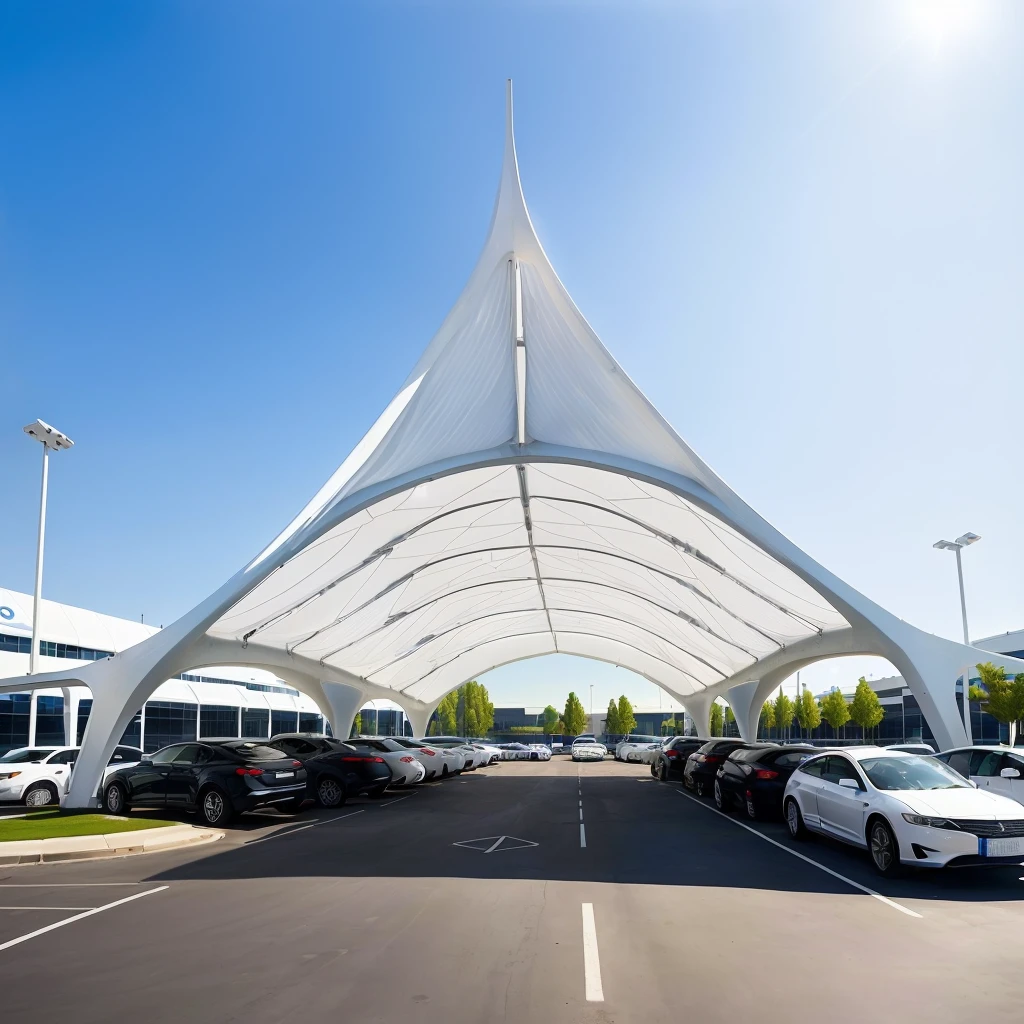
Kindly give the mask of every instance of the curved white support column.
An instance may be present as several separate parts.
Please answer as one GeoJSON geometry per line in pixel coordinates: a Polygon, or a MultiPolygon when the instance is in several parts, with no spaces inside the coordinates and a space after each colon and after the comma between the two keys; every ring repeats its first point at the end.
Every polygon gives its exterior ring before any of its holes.
{"type": "Polygon", "coordinates": [[[355,715],[366,702],[366,694],[364,690],[346,684],[323,680],[321,685],[330,710],[328,715],[335,738],[346,739],[351,735],[355,715]]]}
{"type": "Polygon", "coordinates": [[[713,695],[705,692],[686,697],[682,702],[685,710],[693,720],[699,739],[710,739],[709,718],[711,705],[714,699],[713,695]]]}
{"type": "Polygon", "coordinates": [[[758,680],[733,685],[726,693],[726,699],[734,715],[741,738],[747,741],[755,741],[757,737],[757,729],[763,699],[754,706],[759,685],[758,680]]]}
{"type": "Polygon", "coordinates": [[[409,707],[404,702],[402,706],[409,721],[415,738],[425,738],[430,719],[436,707],[427,705],[416,707],[409,707]]]}

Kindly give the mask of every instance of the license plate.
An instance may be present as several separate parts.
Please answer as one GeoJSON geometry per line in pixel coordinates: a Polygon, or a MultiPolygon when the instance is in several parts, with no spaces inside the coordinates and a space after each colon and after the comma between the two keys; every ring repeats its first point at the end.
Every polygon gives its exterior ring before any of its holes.
{"type": "Polygon", "coordinates": [[[980,842],[981,848],[980,854],[984,857],[1002,857],[1024,855],[1024,838],[982,838],[980,842]]]}
{"type": "Polygon", "coordinates": [[[282,772],[276,772],[276,778],[280,779],[287,778],[292,778],[296,774],[292,771],[286,771],[282,772]]]}

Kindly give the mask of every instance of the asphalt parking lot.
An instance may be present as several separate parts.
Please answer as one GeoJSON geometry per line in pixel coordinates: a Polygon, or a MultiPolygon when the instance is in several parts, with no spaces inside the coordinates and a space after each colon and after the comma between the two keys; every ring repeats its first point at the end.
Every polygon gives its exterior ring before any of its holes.
{"type": "Polygon", "coordinates": [[[606,1022],[755,1019],[759,1021],[1020,1021],[1024,1009],[1019,951],[1024,915],[1024,869],[965,870],[879,881],[865,855],[828,842],[792,843],[780,823],[750,825],[650,776],[646,765],[576,764],[558,757],[547,763],[510,763],[377,801],[357,800],[329,813],[311,808],[294,817],[245,815],[222,841],[198,848],[112,860],[0,869],[0,987],[4,1021],[144,1019],[148,1022],[305,1022],[320,1015],[378,1022],[544,1020],[606,1022]]]}

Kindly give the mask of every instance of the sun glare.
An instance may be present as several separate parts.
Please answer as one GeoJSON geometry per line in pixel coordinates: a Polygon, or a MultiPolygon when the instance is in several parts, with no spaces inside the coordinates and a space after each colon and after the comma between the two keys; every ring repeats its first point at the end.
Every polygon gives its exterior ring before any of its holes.
{"type": "Polygon", "coordinates": [[[904,0],[903,13],[912,39],[934,55],[945,53],[959,46],[978,33],[985,19],[988,6],[987,0],[904,0]]]}

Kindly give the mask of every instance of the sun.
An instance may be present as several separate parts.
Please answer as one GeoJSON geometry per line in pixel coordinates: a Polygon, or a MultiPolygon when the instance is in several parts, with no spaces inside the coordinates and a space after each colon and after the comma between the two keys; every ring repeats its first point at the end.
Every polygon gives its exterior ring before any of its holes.
{"type": "Polygon", "coordinates": [[[955,48],[977,33],[986,19],[988,4],[985,0],[905,0],[902,5],[903,15],[908,27],[910,37],[924,48],[937,55],[955,48]]]}

